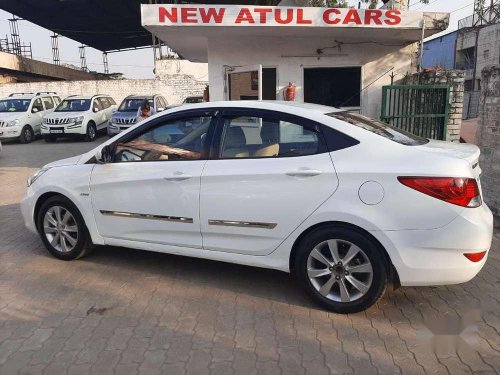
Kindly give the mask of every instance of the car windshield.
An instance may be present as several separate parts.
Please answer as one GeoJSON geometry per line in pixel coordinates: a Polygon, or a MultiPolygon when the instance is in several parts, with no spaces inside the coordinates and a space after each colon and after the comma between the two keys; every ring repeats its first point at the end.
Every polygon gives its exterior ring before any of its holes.
{"type": "Polygon", "coordinates": [[[348,112],[335,112],[331,113],[327,113],[327,115],[364,129],[383,137],[387,138],[395,142],[405,145],[415,146],[424,144],[429,142],[428,139],[417,136],[413,134],[380,121],[372,119],[356,113],[348,112]]]}
{"type": "Polygon", "coordinates": [[[4,100],[0,100],[0,112],[25,112],[28,110],[31,100],[32,99],[6,99],[4,100]]]}
{"type": "MultiPolygon", "coordinates": [[[[123,100],[118,110],[118,111],[123,112],[137,112],[137,111],[144,101],[144,97],[143,99],[139,98],[136,98],[132,99],[127,99],[123,100]]],[[[154,105],[153,100],[148,98],[148,102],[152,108],[154,105]]]]}
{"type": "Polygon", "coordinates": [[[184,100],[184,103],[189,104],[199,103],[203,102],[203,98],[201,97],[189,97],[184,100]]]}
{"type": "Polygon", "coordinates": [[[77,112],[86,111],[90,109],[91,100],[89,99],[65,99],[59,104],[55,110],[55,112],[77,112]]]}

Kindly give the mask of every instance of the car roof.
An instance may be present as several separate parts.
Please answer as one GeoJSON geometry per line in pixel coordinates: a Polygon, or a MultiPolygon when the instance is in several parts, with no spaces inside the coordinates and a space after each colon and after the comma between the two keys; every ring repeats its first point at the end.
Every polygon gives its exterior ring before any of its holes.
{"type": "Polygon", "coordinates": [[[159,96],[163,96],[160,94],[154,94],[152,95],[131,95],[126,97],[125,99],[152,99],[154,97],[159,96]]]}
{"type": "Polygon", "coordinates": [[[72,99],[81,100],[97,98],[106,97],[111,97],[108,95],[103,94],[100,94],[96,95],[71,95],[66,97],[65,100],[68,99],[72,99]]]}
{"type": "Polygon", "coordinates": [[[190,104],[186,104],[181,107],[183,109],[197,109],[219,107],[229,107],[262,109],[282,111],[285,112],[292,109],[297,110],[302,110],[311,111],[320,114],[342,112],[343,110],[333,107],[309,103],[286,101],[276,101],[268,100],[264,101],[246,100],[224,101],[206,102],[190,104]]]}
{"type": "Polygon", "coordinates": [[[36,97],[58,96],[58,94],[54,92],[38,92],[36,93],[11,93],[8,97],[2,98],[2,100],[7,99],[21,99],[23,100],[32,99],[36,97]]]}

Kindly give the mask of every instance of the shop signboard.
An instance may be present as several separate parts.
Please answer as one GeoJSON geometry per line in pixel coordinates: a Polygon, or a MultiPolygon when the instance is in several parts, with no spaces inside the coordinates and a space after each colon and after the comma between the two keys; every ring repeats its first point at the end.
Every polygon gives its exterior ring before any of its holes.
{"type": "Polygon", "coordinates": [[[382,9],[325,8],[311,7],[286,7],[227,5],[174,5],[148,4],[142,6],[142,22],[144,26],[213,26],[250,27],[254,26],[267,27],[284,27],[288,26],[303,27],[333,27],[350,28],[354,27],[377,28],[396,28],[417,29],[422,27],[423,12],[403,12],[398,10],[382,9]]]}

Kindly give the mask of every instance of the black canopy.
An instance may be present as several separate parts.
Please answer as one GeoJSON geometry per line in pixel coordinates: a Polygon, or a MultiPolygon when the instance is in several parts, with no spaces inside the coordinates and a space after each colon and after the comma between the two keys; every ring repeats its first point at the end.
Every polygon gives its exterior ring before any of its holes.
{"type": "MultiPolygon", "coordinates": [[[[148,46],[152,44],[152,35],[141,26],[140,3],[148,4],[149,0],[0,0],[0,8],[19,17],[46,28],[71,39],[102,51],[123,49],[148,46]]],[[[218,0],[214,3],[223,4],[265,4],[275,3],[279,1],[255,0],[218,0]]],[[[194,1],[177,1],[179,3],[184,2],[213,4],[215,1],[194,1]]],[[[172,3],[176,1],[152,1],[159,3],[172,3]]]]}

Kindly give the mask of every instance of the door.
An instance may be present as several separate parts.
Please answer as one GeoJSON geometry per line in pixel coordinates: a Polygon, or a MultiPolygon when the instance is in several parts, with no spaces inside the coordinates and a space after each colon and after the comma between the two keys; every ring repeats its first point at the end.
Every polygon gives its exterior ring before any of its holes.
{"type": "Polygon", "coordinates": [[[320,125],[306,119],[278,112],[246,110],[225,110],[217,126],[215,141],[218,146],[204,168],[201,180],[200,213],[204,249],[255,255],[265,255],[270,253],[311,214],[335,192],[338,182],[331,158],[326,148],[320,125]]]}
{"type": "Polygon", "coordinates": [[[189,114],[170,116],[148,121],[141,127],[119,139],[115,145],[113,163],[96,165],[93,171],[91,181],[92,203],[98,229],[102,237],[197,248],[201,248],[202,244],[200,231],[199,208],[200,176],[206,161],[205,141],[212,120],[211,112],[196,112],[190,111],[189,114]]]}
{"type": "Polygon", "coordinates": [[[35,133],[36,134],[40,133],[41,129],[41,125],[44,114],[49,112],[46,112],[47,108],[48,110],[49,103],[44,100],[43,105],[41,98],[36,98],[33,103],[31,110],[31,114],[29,116],[30,119],[30,123],[35,133]],[[45,109],[44,107],[45,104],[45,109]]]}
{"type": "Polygon", "coordinates": [[[105,120],[99,126],[98,124],[98,129],[101,129],[107,126],[109,120],[110,120],[112,113],[112,106],[108,98],[104,97],[100,97],[102,98],[98,98],[102,108],[102,112],[103,116],[101,117],[105,120]]]}
{"type": "Polygon", "coordinates": [[[101,129],[103,125],[106,121],[106,116],[102,103],[99,98],[94,98],[92,106],[92,110],[94,114],[93,118],[96,124],[97,130],[101,129]]]}
{"type": "Polygon", "coordinates": [[[262,65],[248,65],[250,66],[233,67],[228,69],[226,79],[227,84],[226,91],[228,100],[262,100],[262,65]]]}

